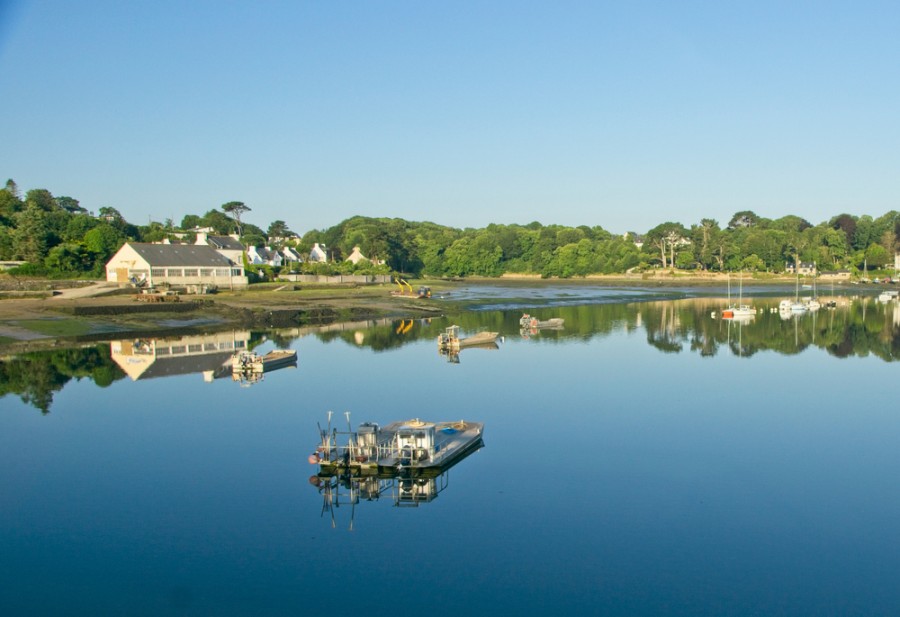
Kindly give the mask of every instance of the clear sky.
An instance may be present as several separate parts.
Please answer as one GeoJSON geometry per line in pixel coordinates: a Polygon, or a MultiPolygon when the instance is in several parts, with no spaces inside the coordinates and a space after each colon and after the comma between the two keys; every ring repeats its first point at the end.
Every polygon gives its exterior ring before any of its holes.
{"type": "Polygon", "coordinates": [[[771,219],[792,213],[817,223],[840,213],[880,215],[900,207],[900,2],[687,2],[369,1],[365,2],[99,1],[0,1],[0,72],[4,85],[0,114],[0,182],[12,177],[22,190],[42,188],[78,199],[90,211],[113,205],[135,224],[202,213],[236,199],[253,208],[244,218],[262,227],[281,218],[296,232],[329,227],[352,215],[397,217],[463,227],[532,222],[601,226],[613,232],[644,231],[668,219],[690,225],[707,216],[726,224],[734,212],[748,209],[771,219]]]}

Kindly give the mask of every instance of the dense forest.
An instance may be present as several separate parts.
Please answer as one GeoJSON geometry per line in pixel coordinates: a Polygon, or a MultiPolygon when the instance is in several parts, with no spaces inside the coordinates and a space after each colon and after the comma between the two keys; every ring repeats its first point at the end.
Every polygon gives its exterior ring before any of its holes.
{"type": "Polygon", "coordinates": [[[900,213],[894,210],[877,217],[842,213],[815,225],[793,214],[770,220],[749,211],[736,212],[725,225],[709,217],[688,225],[667,221],[643,232],[613,233],[599,226],[569,227],[538,222],[459,229],[431,223],[389,218],[353,217],[327,229],[309,231],[300,238],[281,220],[272,221],[265,230],[241,219],[252,210],[244,202],[231,201],[202,215],[186,214],[177,226],[172,220],[141,225],[129,224],[115,207],[101,207],[96,214],[86,211],[74,197],[52,195],[47,189],[31,189],[22,196],[15,181],[9,179],[0,193],[0,259],[28,262],[12,271],[16,275],[71,276],[102,276],[107,259],[126,241],[153,242],[165,240],[193,243],[195,227],[208,227],[220,234],[238,234],[246,246],[294,246],[304,255],[316,242],[328,247],[332,263],[298,265],[303,272],[332,273],[355,271],[390,271],[415,276],[497,276],[507,273],[567,278],[595,274],[613,274],[657,268],[705,271],[783,272],[789,263],[814,262],[820,270],[892,270],[900,232],[900,213]],[[371,261],[354,265],[343,260],[357,245],[371,261]]]}

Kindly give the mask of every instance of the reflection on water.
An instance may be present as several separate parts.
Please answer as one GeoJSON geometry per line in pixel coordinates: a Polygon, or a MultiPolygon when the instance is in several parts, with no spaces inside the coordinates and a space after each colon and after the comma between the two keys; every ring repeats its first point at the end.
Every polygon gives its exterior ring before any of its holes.
{"type": "Polygon", "coordinates": [[[147,379],[197,373],[202,375],[203,381],[210,382],[218,378],[230,377],[232,373],[232,357],[235,352],[248,349],[251,338],[250,331],[229,331],[213,334],[184,336],[176,338],[116,340],[110,343],[111,357],[132,380],[147,379]]]}
{"type": "MultiPolygon", "coordinates": [[[[519,308],[422,320],[362,322],[329,328],[218,334],[193,339],[146,340],[121,343],[122,361],[156,353],[156,363],[193,350],[196,361],[232,336],[260,354],[270,348],[293,348],[302,359],[300,370],[275,371],[258,387],[241,389],[225,378],[204,383],[202,370],[148,379],[157,369],[149,364],[134,382],[112,356],[111,343],[1,359],[3,393],[17,395],[0,401],[0,557],[2,614],[136,614],[283,615],[385,612],[384,590],[418,590],[440,600],[426,610],[437,615],[483,614],[502,606],[511,614],[648,615],[895,614],[900,598],[894,575],[900,570],[900,490],[891,472],[900,466],[900,419],[894,401],[898,332],[896,303],[854,300],[846,306],[781,319],[775,298],[749,321],[720,320],[724,301],[700,301],[519,308]],[[437,474],[356,473],[354,466],[308,481],[316,424],[325,409],[350,410],[368,420],[475,418],[489,429],[488,447],[437,474]],[[500,352],[464,351],[462,364],[450,368],[434,353],[437,334],[455,323],[462,332],[496,331],[507,337],[500,352]],[[522,311],[542,319],[565,318],[565,329],[519,337],[522,311]]],[[[417,450],[398,449],[401,469],[424,456],[417,450]]],[[[347,458],[365,464],[372,452],[353,450],[347,458]]]]}
{"type": "MultiPolygon", "coordinates": [[[[380,352],[426,339],[433,341],[450,325],[458,325],[462,332],[497,332],[503,338],[532,341],[536,344],[565,344],[609,336],[612,332],[645,332],[647,344],[664,353],[694,352],[709,358],[724,351],[747,358],[765,350],[792,356],[810,348],[822,349],[835,358],[875,356],[887,362],[900,359],[900,303],[869,298],[842,299],[836,307],[798,313],[778,311],[778,299],[755,301],[758,312],[751,320],[718,319],[723,301],[711,297],[685,300],[553,307],[530,311],[533,317],[548,324],[561,319],[566,326],[522,329],[520,310],[471,312],[444,318],[389,320],[385,319],[259,332],[234,331],[170,338],[121,340],[95,346],[24,354],[0,360],[0,395],[14,394],[46,413],[51,407],[54,394],[73,378],[87,377],[102,387],[126,375],[134,381],[196,373],[206,382],[231,375],[230,362],[232,352],[270,343],[286,349],[304,336],[314,336],[325,342],[339,341],[380,352]]],[[[445,349],[439,353],[451,363],[460,363],[459,349],[445,349]]],[[[494,341],[470,349],[500,349],[494,341]]]]}

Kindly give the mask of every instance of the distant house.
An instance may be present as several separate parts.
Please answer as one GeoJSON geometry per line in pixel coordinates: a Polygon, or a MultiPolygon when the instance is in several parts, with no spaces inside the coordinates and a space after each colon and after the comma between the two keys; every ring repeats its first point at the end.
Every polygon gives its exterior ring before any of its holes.
{"type": "Polygon", "coordinates": [[[208,245],[227,258],[235,265],[243,265],[243,258],[244,248],[237,235],[226,236],[214,235],[210,235],[204,232],[197,232],[196,245],[208,245]]]}
{"type": "Polygon", "coordinates": [[[345,261],[350,261],[355,265],[364,260],[368,261],[368,259],[362,254],[359,246],[354,246],[351,254],[347,257],[345,261]]]}
{"type": "Polygon", "coordinates": [[[152,287],[164,284],[179,286],[194,284],[213,284],[223,287],[245,287],[249,283],[242,266],[232,264],[230,260],[208,245],[171,244],[157,244],[126,242],[106,264],[107,281],[122,285],[138,282],[144,282],[152,287]]]}
{"type": "MultiPolygon", "coordinates": [[[[799,265],[799,275],[815,275],[817,271],[816,264],[813,262],[801,262],[799,265]]],[[[795,269],[795,264],[792,262],[788,262],[785,267],[785,272],[788,273],[793,274],[797,273],[797,269],[795,269]]]]}
{"type": "Polygon", "coordinates": [[[362,254],[360,248],[355,245],[351,253],[345,260],[351,262],[355,265],[364,260],[368,261],[375,265],[381,265],[385,263],[384,260],[374,259],[368,258],[362,254]]]}
{"type": "Polygon", "coordinates": [[[301,255],[293,247],[287,246],[282,249],[281,253],[283,257],[285,265],[292,263],[302,263],[303,259],[301,255]]]}
{"type": "Polygon", "coordinates": [[[312,263],[323,263],[328,261],[328,252],[325,246],[316,242],[311,250],[308,261],[312,263]]]}
{"type": "Polygon", "coordinates": [[[273,250],[269,247],[254,247],[252,246],[247,248],[247,257],[250,264],[257,265],[267,265],[276,267],[280,267],[283,262],[283,256],[277,251],[273,250]]]}
{"type": "Polygon", "coordinates": [[[644,238],[641,236],[632,232],[625,232],[623,235],[623,240],[627,242],[630,238],[633,243],[639,250],[642,249],[644,242],[644,238]]]}

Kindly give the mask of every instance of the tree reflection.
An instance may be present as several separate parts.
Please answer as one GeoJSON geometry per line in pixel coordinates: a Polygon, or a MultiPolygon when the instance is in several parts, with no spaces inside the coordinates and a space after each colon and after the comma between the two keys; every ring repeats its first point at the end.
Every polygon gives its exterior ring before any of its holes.
{"type": "Polygon", "coordinates": [[[55,392],[59,391],[72,379],[88,378],[102,388],[125,376],[121,369],[112,361],[108,344],[100,344],[96,346],[27,353],[0,361],[0,397],[10,394],[18,395],[23,402],[37,408],[44,414],[49,414],[55,392]]]}

